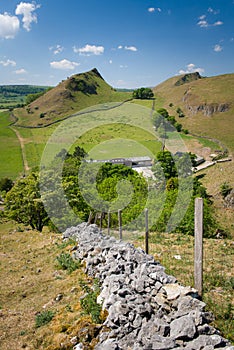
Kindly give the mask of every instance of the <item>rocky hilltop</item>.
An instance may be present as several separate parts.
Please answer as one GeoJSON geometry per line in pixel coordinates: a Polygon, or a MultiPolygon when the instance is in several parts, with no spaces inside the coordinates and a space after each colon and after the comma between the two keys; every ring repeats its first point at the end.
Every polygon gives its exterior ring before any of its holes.
{"type": "Polygon", "coordinates": [[[52,123],[81,110],[94,105],[102,103],[123,101],[129,98],[129,93],[116,91],[107,83],[96,68],[89,71],[73,75],[65,80],[61,81],[58,85],[51,89],[31,103],[25,107],[14,111],[14,113],[19,120],[18,125],[33,127],[39,127],[49,125],[52,123]]]}

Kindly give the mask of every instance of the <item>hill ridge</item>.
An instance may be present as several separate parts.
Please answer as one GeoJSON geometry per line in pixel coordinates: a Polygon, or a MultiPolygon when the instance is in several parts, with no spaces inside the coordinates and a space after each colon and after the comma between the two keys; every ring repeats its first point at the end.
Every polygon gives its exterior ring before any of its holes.
{"type": "Polygon", "coordinates": [[[117,91],[107,83],[97,69],[96,67],[91,70],[86,72],[75,74],[62,81],[55,87],[48,91],[28,105],[23,108],[15,110],[15,115],[19,120],[18,125],[23,126],[38,126],[49,125],[55,121],[63,119],[66,117],[91,106],[103,103],[114,102],[122,102],[125,100],[129,99],[130,93],[117,91]]]}

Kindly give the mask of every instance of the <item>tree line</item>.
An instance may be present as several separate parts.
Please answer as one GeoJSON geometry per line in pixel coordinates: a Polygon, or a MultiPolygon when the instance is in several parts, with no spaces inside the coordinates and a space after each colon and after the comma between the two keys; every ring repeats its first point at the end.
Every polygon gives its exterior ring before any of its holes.
{"type": "MultiPolygon", "coordinates": [[[[52,168],[43,174],[43,182],[48,189],[41,198],[40,188],[39,169],[35,168],[26,176],[18,179],[14,184],[5,180],[4,205],[5,209],[4,214],[7,218],[22,223],[40,231],[47,225],[55,231],[57,226],[65,230],[69,226],[77,224],[61,204],[64,194],[69,204],[79,221],[87,221],[91,210],[95,216],[93,205],[87,199],[92,197],[96,200],[96,190],[103,203],[113,203],[113,208],[116,200],[121,200],[124,208],[122,212],[123,226],[133,221],[143,212],[147,202],[148,209],[154,211],[161,210],[161,214],[151,229],[160,232],[165,232],[179,194],[179,186],[186,186],[186,182],[183,182],[183,177],[191,176],[190,161],[193,161],[194,155],[186,153],[179,157],[176,161],[169,151],[158,151],[152,170],[156,179],[151,179],[149,183],[143,176],[127,166],[108,163],[100,165],[94,180],[96,186],[93,190],[85,180],[90,174],[84,174],[84,182],[78,180],[78,174],[87,154],[79,145],[72,154],[63,149],[55,158],[52,168]],[[158,192],[157,201],[147,197],[149,186],[154,186],[158,192]],[[131,188],[125,186],[122,193],[118,193],[118,182],[124,180],[131,184],[131,188]],[[59,176],[57,169],[62,159],[65,159],[62,174],[59,176]],[[50,206],[50,218],[45,208],[46,204],[50,206]],[[62,190],[57,184],[62,183],[62,190]],[[59,216],[56,215],[59,208],[59,216]]],[[[185,234],[194,234],[194,201],[196,197],[204,197],[204,232],[206,237],[213,237],[218,226],[213,214],[212,199],[207,193],[206,189],[201,183],[201,176],[192,176],[192,196],[186,214],[177,227],[173,228],[173,232],[181,232],[185,234]]],[[[113,210],[111,217],[113,226],[117,228],[118,220],[118,212],[113,210]]],[[[104,218],[102,226],[108,225],[104,218]]]]}

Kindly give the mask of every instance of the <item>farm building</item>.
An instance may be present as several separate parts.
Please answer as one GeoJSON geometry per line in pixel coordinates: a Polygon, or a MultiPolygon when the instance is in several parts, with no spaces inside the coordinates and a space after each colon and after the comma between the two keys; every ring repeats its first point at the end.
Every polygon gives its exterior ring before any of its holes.
{"type": "MultiPolygon", "coordinates": [[[[107,163],[118,164],[122,164],[133,168],[138,167],[147,167],[152,166],[152,160],[150,157],[146,156],[142,156],[140,157],[133,157],[121,158],[117,158],[101,160],[91,160],[93,161],[92,162],[101,163],[107,163]]],[[[87,161],[90,162],[91,162],[91,161],[87,161]]]]}

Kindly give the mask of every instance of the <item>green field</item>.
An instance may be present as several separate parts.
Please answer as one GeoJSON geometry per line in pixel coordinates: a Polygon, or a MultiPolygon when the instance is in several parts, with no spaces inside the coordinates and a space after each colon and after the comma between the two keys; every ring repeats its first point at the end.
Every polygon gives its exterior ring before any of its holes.
{"type": "Polygon", "coordinates": [[[23,164],[20,145],[15,133],[9,126],[10,123],[9,114],[8,112],[2,112],[0,115],[0,178],[4,177],[8,177],[14,180],[18,175],[23,173],[23,164]]]}

